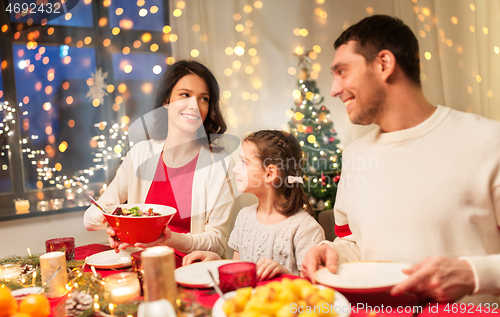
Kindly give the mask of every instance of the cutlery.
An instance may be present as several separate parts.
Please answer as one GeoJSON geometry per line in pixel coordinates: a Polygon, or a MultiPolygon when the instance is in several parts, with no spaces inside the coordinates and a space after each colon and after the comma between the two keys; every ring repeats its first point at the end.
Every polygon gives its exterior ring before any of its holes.
{"type": "Polygon", "coordinates": [[[104,210],[90,194],[89,197],[90,198],[92,203],[99,209],[103,212],[105,212],[104,210]]]}
{"type": "MultiPolygon", "coordinates": [[[[56,276],[59,271],[61,270],[62,266],[59,266],[57,270],[46,280],[44,284],[47,285],[48,285],[51,280],[52,279],[56,276]]],[[[36,293],[39,294],[43,289],[44,288],[39,288],[41,289],[36,293]]]]}
{"type": "MultiPolygon", "coordinates": [[[[92,204],[93,204],[99,209],[103,212],[106,213],[104,210],[90,194],[89,197],[91,200],[92,204]]],[[[116,253],[118,253],[119,252],[118,247],[118,243],[119,241],[117,237],[116,236],[112,236],[112,237],[116,244],[117,243],[116,247],[114,248],[116,253]]]]}
{"type": "Polygon", "coordinates": [[[215,285],[213,285],[216,291],[222,300],[225,301],[224,295],[223,293],[216,282],[215,279],[212,274],[210,270],[208,270],[208,273],[210,277],[214,284],[215,285]]]}

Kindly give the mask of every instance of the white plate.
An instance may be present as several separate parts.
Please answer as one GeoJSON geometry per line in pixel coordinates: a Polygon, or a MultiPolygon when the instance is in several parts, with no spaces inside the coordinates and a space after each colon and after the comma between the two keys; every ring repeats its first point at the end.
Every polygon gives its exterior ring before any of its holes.
{"type": "Polygon", "coordinates": [[[15,297],[16,300],[21,300],[25,298],[27,296],[33,294],[42,294],[44,293],[44,289],[40,287],[27,287],[29,288],[25,288],[14,290],[10,293],[15,297]]]}
{"type": "Polygon", "coordinates": [[[336,274],[329,272],[327,268],[322,268],[315,273],[315,279],[318,283],[332,287],[341,292],[352,293],[371,293],[387,291],[395,285],[400,283],[405,280],[408,276],[401,271],[410,267],[406,264],[393,262],[351,262],[340,264],[336,274]]]}
{"type": "Polygon", "coordinates": [[[101,252],[88,257],[86,264],[90,266],[94,266],[95,268],[106,269],[131,267],[131,254],[135,252],[144,250],[140,248],[126,248],[128,249],[122,250],[118,253],[115,252],[115,250],[110,250],[101,252]]]}
{"type": "MultiPolygon", "coordinates": [[[[335,299],[333,305],[338,317],[346,317],[350,315],[350,305],[347,299],[339,292],[335,291],[335,299]]],[[[222,308],[224,302],[222,298],[219,298],[215,303],[212,309],[212,317],[227,317],[222,308]]],[[[232,298],[236,296],[236,291],[232,291],[225,294],[224,296],[226,300],[232,298]]],[[[327,288],[322,285],[312,285],[315,287],[322,289],[327,288]]],[[[290,309],[295,308],[294,306],[290,309]]]]}
{"type": "Polygon", "coordinates": [[[175,279],[178,284],[189,287],[196,288],[209,288],[213,287],[213,283],[207,271],[210,270],[216,281],[218,284],[219,280],[218,267],[230,263],[239,262],[232,260],[218,260],[216,261],[200,262],[192,264],[182,267],[178,268],[174,271],[175,275],[175,279]]]}

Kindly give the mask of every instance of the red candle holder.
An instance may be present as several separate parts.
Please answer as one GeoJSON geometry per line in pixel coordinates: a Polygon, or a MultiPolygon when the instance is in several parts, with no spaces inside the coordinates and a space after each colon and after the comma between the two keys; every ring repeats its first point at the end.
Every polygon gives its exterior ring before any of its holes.
{"type": "Polygon", "coordinates": [[[48,240],[45,242],[46,250],[47,254],[49,252],[60,251],[65,253],[66,261],[73,261],[75,257],[75,241],[73,237],[67,237],[63,238],[57,238],[48,240]]]}
{"type": "Polygon", "coordinates": [[[144,296],[143,284],[144,276],[144,270],[143,268],[141,254],[144,250],[143,250],[132,253],[131,256],[132,272],[138,273],[137,274],[140,284],[141,292],[141,296],[144,296]]]}
{"type": "Polygon", "coordinates": [[[239,262],[235,263],[231,263],[223,265],[218,268],[219,276],[219,286],[222,292],[225,293],[241,288],[246,287],[254,287],[257,285],[256,264],[249,262],[239,262]]]}

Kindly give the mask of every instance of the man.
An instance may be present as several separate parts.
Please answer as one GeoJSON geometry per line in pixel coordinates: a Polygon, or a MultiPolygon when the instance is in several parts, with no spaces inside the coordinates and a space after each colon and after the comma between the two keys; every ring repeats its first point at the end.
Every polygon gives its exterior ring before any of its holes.
{"type": "Polygon", "coordinates": [[[334,78],[330,95],[340,98],[345,103],[350,120],[356,124],[377,124],[378,128],[350,144],[343,153],[343,171],[334,209],[337,239],[333,242],[324,241],[317,246],[309,250],[303,263],[303,274],[312,279],[315,271],[324,265],[334,274],[339,263],[360,260],[405,262],[414,265],[404,272],[410,276],[390,291],[393,296],[408,292],[433,300],[443,302],[461,299],[466,303],[497,302],[500,288],[500,124],[496,121],[429,104],[421,89],[418,42],[411,30],[401,20],[387,16],[375,15],[364,19],[343,32],[334,45],[336,52],[332,67],[334,78]]]}

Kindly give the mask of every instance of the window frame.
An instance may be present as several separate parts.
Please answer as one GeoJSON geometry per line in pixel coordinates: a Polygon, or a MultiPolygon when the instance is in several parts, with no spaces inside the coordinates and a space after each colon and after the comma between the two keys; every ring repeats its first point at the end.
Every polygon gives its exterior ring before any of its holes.
{"type": "MultiPolygon", "coordinates": [[[[165,55],[165,58],[172,56],[172,50],[170,42],[165,42],[163,31],[120,29],[119,35],[113,35],[110,25],[109,10],[101,0],[92,0],[92,27],[75,27],[45,24],[19,31],[20,35],[18,39],[14,39],[15,29],[24,23],[10,24],[5,10],[4,2],[0,1],[2,24],[10,25],[6,33],[0,31],[0,54],[2,61],[7,61],[7,66],[1,70],[4,94],[3,99],[8,102],[10,106],[16,109],[16,123],[10,128],[14,131],[14,135],[9,137],[8,142],[10,148],[8,152],[12,192],[0,193],[0,221],[31,217],[75,211],[80,211],[87,208],[90,204],[89,202],[83,206],[67,208],[67,207],[56,210],[38,211],[36,205],[38,192],[43,192],[45,200],[60,198],[65,198],[65,189],[58,189],[54,187],[34,190],[25,188],[25,171],[23,162],[20,125],[19,123],[22,118],[22,108],[20,108],[16,89],[13,45],[18,44],[25,45],[29,42],[28,34],[36,29],[40,32],[35,41],[40,45],[67,45],[74,47],[76,42],[90,35],[93,42],[86,46],[95,48],[95,63],[97,68],[108,73],[107,81],[111,83],[115,82],[113,71],[112,53],[121,52],[125,46],[131,47],[130,53],[144,53],[165,55]],[[140,39],[145,32],[151,33],[151,42],[159,44],[159,49],[154,53],[149,50],[149,45],[142,45],[138,48],[134,48],[130,43],[130,39],[140,39]],[[17,198],[29,199],[31,205],[29,213],[16,215],[14,200],[17,198]],[[110,46],[104,48],[103,39],[113,39],[110,46]],[[107,22],[105,26],[99,26],[100,18],[105,18],[107,22]],[[48,36],[47,31],[50,27],[54,29],[54,34],[48,36]],[[64,39],[70,35],[72,42],[67,44],[64,39]]],[[[114,160],[106,166],[105,174],[106,184],[111,181],[120,163],[114,160]]],[[[103,119],[109,121],[116,118],[116,113],[109,107],[101,108],[103,119]]],[[[163,0],[163,13],[164,25],[170,25],[169,2],[163,0]]],[[[97,194],[104,183],[89,183],[89,190],[93,190],[97,194]]],[[[114,100],[117,95],[117,89],[108,95],[114,100]]],[[[130,3],[135,5],[135,1],[130,3]]]]}

